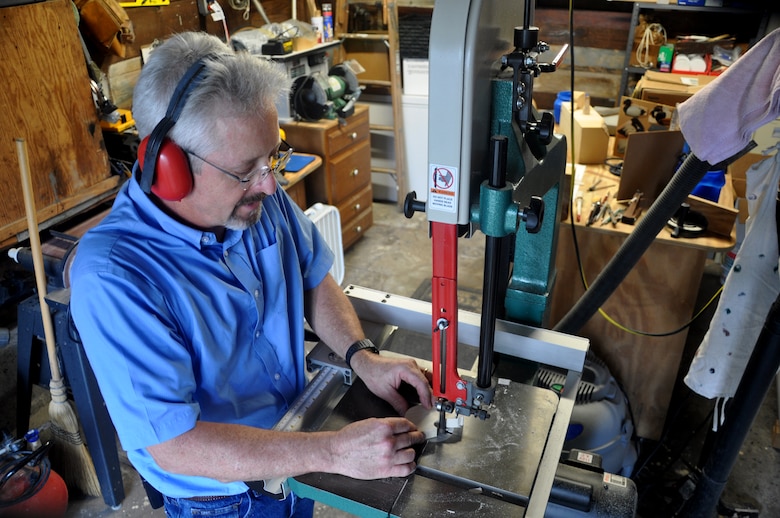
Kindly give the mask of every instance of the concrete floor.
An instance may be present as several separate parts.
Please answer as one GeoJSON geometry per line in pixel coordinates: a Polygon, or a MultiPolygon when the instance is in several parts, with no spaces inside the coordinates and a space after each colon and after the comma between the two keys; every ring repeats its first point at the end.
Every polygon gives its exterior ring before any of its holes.
{"type": "MultiPolygon", "coordinates": [[[[431,247],[424,216],[419,214],[408,221],[393,204],[376,203],[374,207],[374,225],[345,255],[345,277],[343,285],[354,284],[404,296],[412,296],[431,275],[431,247]]],[[[677,391],[667,422],[668,434],[662,443],[641,443],[640,459],[636,466],[644,466],[639,477],[635,478],[640,491],[640,516],[647,518],[670,516],[678,498],[678,488],[699,461],[698,457],[706,434],[711,403],[694,395],[681,386],[677,391]]],[[[778,417],[777,393],[773,385],[748,435],[723,495],[723,501],[735,507],[759,509],[762,517],[780,517],[780,492],[777,488],[780,480],[780,452],[771,446],[773,425],[778,417]]],[[[123,475],[126,497],[119,510],[111,510],[98,498],[71,499],[68,511],[68,517],[164,517],[162,510],[151,510],[137,474],[123,457],[123,475]]],[[[482,271],[484,237],[480,234],[471,239],[459,241],[459,285],[466,299],[478,297],[482,287],[482,271]]],[[[15,405],[15,334],[12,328],[11,346],[0,348],[0,398],[3,402],[0,423],[4,430],[12,430],[15,405]]],[[[36,388],[32,422],[45,422],[47,391],[36,388]]],[[[314,515],[319,518],[343,518],[349,514],[318,504],[314,515]]],[[[694,326],[689,333],[689,353],[694,350],[707,326],[705,322],[694,326]]],[[[717,271],[707,275],[702,285],[702,299],[717,288],[717,271]]]]}

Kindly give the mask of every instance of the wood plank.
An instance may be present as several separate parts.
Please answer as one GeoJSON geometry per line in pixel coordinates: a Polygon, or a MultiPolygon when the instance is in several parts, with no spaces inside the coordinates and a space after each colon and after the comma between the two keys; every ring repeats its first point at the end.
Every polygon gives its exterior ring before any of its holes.
{"type": "Polygon", "coordinates": [[[4,199],[0,211],[0,242],[14,237],[25,214],[14,139],[23,138],[27,142],[35,201],[40,224],[84,199],[85,192],[93,194],[117,184],[115,180],[105,183],[111,174],[104,143],[91,93],[90,82],[71,4],[64,0],[51,0],[43,2],[0,9],[0,71],[4,79],[4,87],[0,92],[0,110],[4,115],[0,130],[0,198],[4,199]]]}
{"type": "MultiPolygon", "coordinates": [[[[687,202],[690,206],[691,210],[699,212],[707,218],[707,231],[724,236],[731,236],[733,232],[737,215],[739,211],[733,207],[733,199],[730,207],[720,202],[716,203],[706,199],[692,195],[688,195],[687,202]]],[[[727,189],[723,189],[724,193],[730,191],[727,189]]]]}
{"type": "MultiPolygon", "coordinates": [[[[86,210],[103,201],[103,197],[110,197],[118,186],[120,178],[117,176],[113,176],[81,191],[76,195],[65,200],[58,204],[40,208],[36,206],[39,219],[39,229],[43,230],[58,222],[58,216],[66,214],[76,208],[86,210]]],[[[12,221],[0,226],[0,247],[12,245],[28,238],[28,229],[26,219],[22,218],[12,221]]]]}

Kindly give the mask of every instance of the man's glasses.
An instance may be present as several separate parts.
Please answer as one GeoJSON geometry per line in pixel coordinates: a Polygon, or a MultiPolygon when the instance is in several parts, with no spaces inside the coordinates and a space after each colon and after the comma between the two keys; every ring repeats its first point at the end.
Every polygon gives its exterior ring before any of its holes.
{"type": "Polygon", "coordinates": [[[243,175],[239,175],[225,169],[198,155],[193,152],[185,150],[186,153],[204,162],[238,182],[246,190],[251,182],[257,178],[261,184],[268,176],[272,172],[276,174],[281,172],[289,161],[294,151],[294,149],[284,140],[282,140],[278,151],[269,159],[269,165],[264,165],[257,169],[243,175]]]}

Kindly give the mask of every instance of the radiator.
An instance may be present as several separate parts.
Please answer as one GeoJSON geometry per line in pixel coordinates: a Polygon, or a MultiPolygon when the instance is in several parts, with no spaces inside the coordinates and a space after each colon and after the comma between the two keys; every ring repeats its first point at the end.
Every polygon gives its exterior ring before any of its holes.
{"type": "Polygon", "coordinates": [[[313,222],[333,252],[335,257],[333,265],[330,272],[339,285],[343,282],[345,270],[341,228],[339,211],[334,206],[317,203],[309,207],[305,212],[306,216],[313,222]]]}

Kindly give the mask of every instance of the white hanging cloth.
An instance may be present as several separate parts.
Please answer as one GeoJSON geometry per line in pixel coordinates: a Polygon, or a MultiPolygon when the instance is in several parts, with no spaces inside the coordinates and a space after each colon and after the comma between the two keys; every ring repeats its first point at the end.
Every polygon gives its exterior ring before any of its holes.
{"type": "Polygon", "coordinates": [[[780,150],[774,156],[755,164],[748,169],[746,194],[749,212],[744,239],[725,282],[723,291],[709,328],[698,349],[684,381],[694,391],[707,398],[733,398],[768,313],[780,290],[779,259],[777,228],[775,216],[780,175],[780,150]]]}

